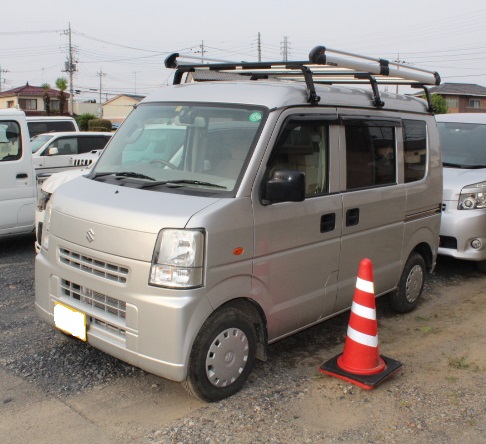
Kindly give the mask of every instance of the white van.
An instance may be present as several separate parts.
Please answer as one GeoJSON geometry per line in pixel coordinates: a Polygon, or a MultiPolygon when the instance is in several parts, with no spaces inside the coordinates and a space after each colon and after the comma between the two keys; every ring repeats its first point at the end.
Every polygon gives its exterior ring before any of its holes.
{"type": "Polygon", "coordinates": [[[103,149],[112,137],[113,133],[109,132],[57,132],[55,133],[40,134],[31,138],[31,146],[34,164],[37,174],[42,173],[52,173],[61,171],[77,165],[76,159],[80,155],[84,155],[93,151],[98,151],[103,149]]]}
{"type": "Polygon", "coordinates": [[[25,114],[21,111],[14,109],[0,110],[0,237],[8,235],[33,232],[34,228],[34,214],[37,197],[37,188],[36,179],[29,142],[29,135],[26,122],[25,114]]]}
{"type": "Polygon", "coordinates": [[[27,116],[27,121],[29,133],[31,138],[39,134],[45,133],[56,132],[79,131],[79,128],[75,119],[71,117],[67,116],[27,116]]]}
{"type": "Polygon", "coordinates": [[[175,68],[174,84],[143,100],[121,126],[89,174],[65,183],[55,191],[46,205],[40,252],[36,258],[36,308],[41,318],[58,328],[122,360],[170,380],[182,381],[191,394],[207,401],[216,401],[236,393],[244,384],[256,359],[267,359],[267,345],[351,308],[359,262],[367,256],[374,263],[374,286],[377,297],[388,293],[391,306],[401,313],[412,310],[420,299],[427,270],[433,270],[437,256],[442,189],[442,172],[436,123],[429,103],[423,100],[379,91],[378,83],[436,84],[441,81],[436,73],[318,47],[311,52],[308,62],[181,64],[176,54],[168,58],[165,65],[175,68]],[[179,84],[187,75],[202,69],[209,78],[214,71],[242,73],[240,80],[179,84]],[[176,134],[179,142],[151,150],[140,141],[157,124],[161,142],[176,134]],[[358,83],[358,88],[343,87],[341,82],[358,83]]]}
{"type": "Polygon", "coordinates": [[[479,269],[486,272],[486,113],[455,113],[436,116],[441,142],[444,173],[444,182],[442,216],[440,232],[439,254],[466,260],[476,261],[479,269]]]}

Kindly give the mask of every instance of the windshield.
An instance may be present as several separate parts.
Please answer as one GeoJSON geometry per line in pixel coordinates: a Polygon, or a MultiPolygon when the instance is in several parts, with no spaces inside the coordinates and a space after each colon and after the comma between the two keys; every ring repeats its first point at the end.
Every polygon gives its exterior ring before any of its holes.
{"type": "Polygon", "coordinates": [[[486,168],[486,125],[482,124],[447,122],[438,122],[438,126],[440,137],[442,152],[442,159],[444,166],[464,168],[486,168]]]}
{"type": "Polygon", "coordinates": [[[50,140],[55,136],[53,135],[39,135],[31,138],[31,148],[33,154],[37,151],[50,140]]]}
{"type": "Polygon", "coordinates": [[[134,110],[116,133],[94,169],[92,178],[133,187],[157,189],[166,187],[203,190],[213,192],[234,190],[256,140],[264,119],[265,111],[254,107],[228,106],[145,104],[134,110]]]}

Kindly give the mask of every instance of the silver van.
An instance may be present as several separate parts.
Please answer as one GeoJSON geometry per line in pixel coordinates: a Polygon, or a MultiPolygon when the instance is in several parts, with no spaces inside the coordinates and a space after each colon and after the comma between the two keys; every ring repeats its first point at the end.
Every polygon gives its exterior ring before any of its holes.
{"type": "Polygon", "coordinates": [[[391,306],[401,313],[412,310],[420,299],[427,270],[433,270],[437,255],[442,189],[442,172],[437,129],[430,103],[420,99],[379,92],[378,84],[383,81],[411,84],[439,83],[439,75],[421,70],[408,72],[385,61],[359,57],[355,64],[336,52],[319,47],[310,52],[310,62],[227,64],[181,64],[175,54],[167,59],[166,66],[175,67],[174,84],[143,100],[124,122],[89,174],[64,184],[54,192],[46,204],[40,251],[36,259],[36,308],[43,320],[122,360],[170,380],[181,381],[191,394],[208,401],[220,400],[237,392],[244,384],[256,359],[266,360],[268,345],[351,308],[360,259],[367,257],[374,262],[376,296],[389,294],[391,306]],[[216,70],[235,75],[234,81],[180,83],[199,69],[211,77],[216,70]],[[151,150],[140,141],[155,127],[163,144],[151,150]],[[339,86],[339,82],[371,83],[371,89],[339,86]]]}
{"type": "Polygon", "coordinates": [[[486,113],[455,113],[436,116],[441,141],[444,182],[442,216],[440,232],[439,254],[477,262],[478,267],[481,271],[486,272],[486,113]]]}

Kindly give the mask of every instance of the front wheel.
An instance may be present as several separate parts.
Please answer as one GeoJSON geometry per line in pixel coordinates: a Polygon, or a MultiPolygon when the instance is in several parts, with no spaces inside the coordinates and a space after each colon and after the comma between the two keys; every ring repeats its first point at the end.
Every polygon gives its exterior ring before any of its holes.
{"type": "Polygon", "coordinates": [[[400,313],[406,313],[415,309],[419,301],[424,286],[426,269],[424,260],[422,256],[416,253],[412,253],[409,257],[402,272],[397,289],[389,295],[389,301],[393,310],[400,313]]]}
{"type": "Polygon", "coordinates": [[[255,328],[250,319],[243,311],[233,308],[223,308],[209,317],[202,327],[195,340],[190,356],[187,376],[183,385],[191,395],[208,402],[218,401],[233,395],[240,390],[251,372],[255,359],[257,340],[255,328]]]}

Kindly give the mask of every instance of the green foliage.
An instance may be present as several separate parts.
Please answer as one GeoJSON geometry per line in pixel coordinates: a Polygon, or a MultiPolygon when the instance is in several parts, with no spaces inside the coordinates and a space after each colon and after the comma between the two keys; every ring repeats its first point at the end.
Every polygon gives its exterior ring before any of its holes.
{"type": "Polygon", "coordinates": [[[104,119],[93,119],[88,122],[88,130],[91,131],[104,131],[111,132],[111,130],[112,126],[111,121],[104,119]]]}
{"type": "MultiPolygon", "coordinates": [[[[435,114],[447,114],[448,112],[448,107],[446,103],[446,101],[444,97],[438,94],[431,94],[431,101],[433,106],[435,110],[435,114]]],[[[426,98],[425,94],[421,97],[426,100],[426,98]]]]}
{"type": "Polygon", "coordinates": [[[68,83],[67,79],[63,77],[57,78],[55,83],[57,88],[62,92],[63,92],[67,89],[68,83]]]}
{"type": "Polygon", "coordinates": [[[59,100],[59,113],[61,116],[64,114],[64,110],[66,105],[67,99],[65,91],[67,89],[68,83],[67,79],[63,77],[61,77],[56,80],[56,86],[59,90],[58,96],[59,100]]]}
{"type": "Polygon", "coordinates": [[[85,113],[76,117],[76,120],[81,131],[88,131],[89,129],[89,122],[92,120],[97,119],[96,115],[95,115],[91,113],[85,113]]]}

